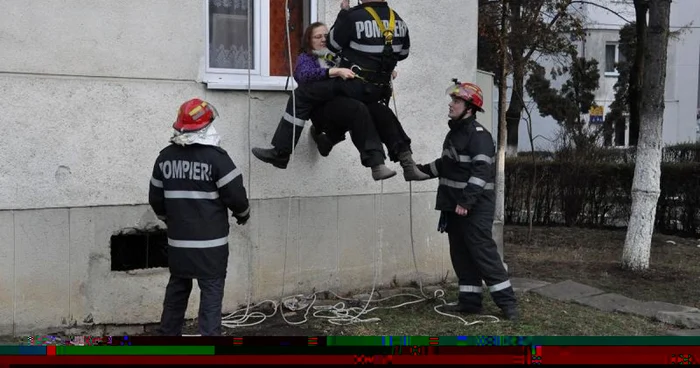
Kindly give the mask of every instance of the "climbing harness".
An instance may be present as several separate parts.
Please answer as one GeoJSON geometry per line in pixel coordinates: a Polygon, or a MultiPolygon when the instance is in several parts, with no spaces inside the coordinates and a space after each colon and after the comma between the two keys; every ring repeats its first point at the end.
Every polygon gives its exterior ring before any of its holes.
{"type": "Polygon", "coordinates": [[[381,65],[380,71],[375,73],[387,75],[388,74],[390,80],[390,71],[394,69],[398,62],[393,45],[396,22],[395,14],[393,9],[389,8],[389,12],[390,14],[387,28],[374,9],[369,7],[364,8],[372,17],[379,28],[380,31],[384,38],[384,47],[382,52],[381,65]]]}
{"type": "MultiPolygon", "coordinates": [[[[359,318],[377,309],[393,309],[430,300],[439,300],[443,303],[433,307],[434,311],[445,316],[458,319],[466,326],[486,322],[481,319],[469,322],[458,316],[440,311],[439,308],[448,304],[445,300],[445,291],[441,289],[435,290],[432,297],[424,292],[422,277],[418,269],[413,229],[413,196],[412,183],[409,181],[409,225],[412,256],[421,296],[408,293],[399,294],[379,299],[374,298],[382,264],[383,228],[381,224],[384,215],[383,206],[384,185],[380,180],[379,206],[376,217],[378,240],[374,253],[374,276],[372,289],[363,307],[357,306],[359,300],[342,297],[330,290],[315,292],[309,295],[300,294],[292,296],[285,296],[287,252],[290,226],[292,194],[288,198],[288,210],[283,267],[281,298],[279,302],[274,300],[264,300],[252,305],[253,241],[248,236],[248,284],[246,300],[246,306],[222,318],[222,326],[228,328],[237,328],[257,325],[274,316],[279,311],[285,322],[290,325],[299,325],[307,322],[312,308],[314,317],[328,320],[330,324],[341,325],[366,322],[378,322],[380,318],[359,318]],[[397,297],[412,297],[416,299],[393,306],[369,308],[370,303],[378,303],[397,297]],[[314,306],[318,294],[331,294],[340,301],[334,305],[314,306]],[[303,320],[294,322],[288,320],[282,308],[283,307],[293,312],[304,310],[303,320]],[[253,310],[268,305],[267,312],[253,310]]],[[[252,48],[249,46],[248,69],[248,145],[251,146],[251,93],[251,72],[252,48]]],[[[287,45],[290,77],[293,73],[290,33],[290,15],[289,0],[285,0],[287,45]]],[[[377,22],[386,39],[393,38],[394,13],[391,11],[390,29],[386,29],[381,21],[377,22]],[[387,36],[391,30],[391,37],[387,36]]],[[[393,83],[390,79],[395,114],[398,119],[398,112],[395,93],[393,93],[393,83]]],[[[295,122],[296,120],[296,104],[294,88],[292,84],[292,100],[295,122]]],[[[294,142],[296,137],[295,125],[293,129],[291,163],[295,152],[294,142]]],[[[250,27],[248,27],[248,46],[252,44],[250,27]]],[[[367,8],[375,19],[379,19],[373,9],[367,8]]],[[[483,316],[494,319],[493,323],[500,321],[496,316],[483,316]]],[[[248,188],[252,185],[251,174],[248,175],[248,188]]],[[[252,160],[249,154],[249,169],[252,173],[252,160]]],[[[336,263],[335,275],[339,270],[339,264],[336,263]]]]}

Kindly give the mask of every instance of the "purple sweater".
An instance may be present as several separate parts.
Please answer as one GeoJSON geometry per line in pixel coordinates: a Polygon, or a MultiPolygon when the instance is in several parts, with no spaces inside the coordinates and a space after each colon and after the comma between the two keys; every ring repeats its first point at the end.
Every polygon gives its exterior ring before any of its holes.
{"type": "Polygon", "coordinates": [[[298,57],[294,71],[294,77],[298,84],[305,84],[326,79],[329,78],[329,69],[322,67],[319,62],[316,56],[305,53],[301,53],[298,57]]]}

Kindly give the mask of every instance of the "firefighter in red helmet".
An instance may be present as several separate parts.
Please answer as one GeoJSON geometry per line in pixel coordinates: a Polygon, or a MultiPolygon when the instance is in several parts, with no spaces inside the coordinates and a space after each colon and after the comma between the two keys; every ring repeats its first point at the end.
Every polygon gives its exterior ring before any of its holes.
{"type": "Polygon", "coordinates": [[[442,156],[430,164],[418,165],[419,169],[433,178],[440,178],[435,209],[441,212],[438,231],[448,233],[452,264],[459,281],[459,296],[457,304],[448,307],[451,311],[478,315],[482,309],[482,294],[484,281],[494,301],[501,309],[507,320],[518,320],[516,297],[492,236],[492,230],[495,208],[495,170],[494,166],[495,148],[491,133],[476,121],[476,112],[483,112],[483,94],[481,88],[471,83],[462,83],[455,79],[446,92],[451,98],[449,105],[449,130],[443,144],[442,156]]]}
{"type": "Polygon", "coordinates": [[[192,99],[182,104],[173,127],[175,131],[169,145],[161,151],[154,164],[149,191],[149,203],[157,216],[167,224],[169,269],[171,276],[166,288],[159,334],[170,336],[181,336],[187,306],[192,287],[192,280],[196,279],[201,292],[198,320],[200,335],[221,335],[222,302],[229,255],[228,239],[230,226],[228,212],[232,212],[239,225],[245,224],[250,217],[249,203],[243,181],[242,172],[234,163],[226,151],[219,146],[220,139],[212,123],[218,116],[216,109],[209,103],[200,99],[192,99]]]}

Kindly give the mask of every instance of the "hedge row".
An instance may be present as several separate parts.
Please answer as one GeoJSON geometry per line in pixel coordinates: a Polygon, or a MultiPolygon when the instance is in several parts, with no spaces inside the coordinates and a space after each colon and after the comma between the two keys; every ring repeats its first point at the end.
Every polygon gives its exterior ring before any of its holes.
{"type": "MultiPolygon", "coordinates": [[[[579,161],[544,160],[538,159],[534,164],[531,158],[521,157],[507,160],[506,168],[505,222],[511,224],[528,224],[528,208],[532,208],[534,225],[550,225],[561,224],[569,226],[604,227],[625,227],[629,220],[631,204],[631,189],[634,173],[634,164],[602,161],[593,162],[579,161]],[[533,203],[529,206],[530,198],[533,203]]],[[[696,237],[700,235],[700,162],[672,163],[664,162],[661,169],[661,192],[657,208],[655,228],[659,233],[696,237]]]]}

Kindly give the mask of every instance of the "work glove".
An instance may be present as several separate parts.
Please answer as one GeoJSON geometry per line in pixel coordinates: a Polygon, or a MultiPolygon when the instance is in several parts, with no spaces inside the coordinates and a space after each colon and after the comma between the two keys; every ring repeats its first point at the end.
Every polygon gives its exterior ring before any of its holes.
{"type": "Polygon", "coordinates": [[[165,216],[157,216],[158,219],[163,222],[167,227],[167,217],[165,216]]]}
{"type": "Polygon", "coordinates": [[[429,166],[430,165],[418,164],[415,166],[423,173],[429,175],[432,179],[433,175],[429,166]]]}
{"type": "Polygon", "coordinates": [[[237,224],[240,225],[245,225],[250,218],[250,212],[244,216],[240,217],[236,217],[234,216],[237,220],[237,224]]]}
{"type": "Polygon", "coordinates": [[[438,224],[438,229],[437,227],[438,232],[443,233],[447,230],[447,217],[445,212],[443,211],[441,211],[441,212],[438,224]]]}

